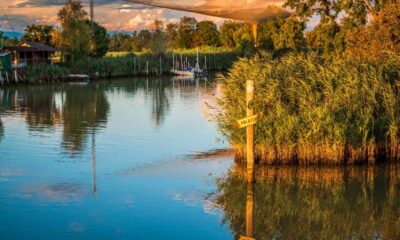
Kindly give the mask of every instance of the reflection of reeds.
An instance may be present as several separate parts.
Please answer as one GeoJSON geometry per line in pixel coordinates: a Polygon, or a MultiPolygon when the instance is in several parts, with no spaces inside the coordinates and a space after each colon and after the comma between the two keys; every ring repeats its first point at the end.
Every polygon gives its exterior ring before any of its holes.
{"type": "MultiPolygon", "coordinates": [[[[256,239],[328,239],[400,239],[400,167],[395,165],[367,167],[329,168],[300,168],[280,167],[259,169],[256,173],[258,179],[254,187],[254,234],[256,239]]],[[[218,191],[214,201],[225,213],[224,222],[230,224],[231,229],[238,235],[243,235],[245,231],[247,182],[239,177],[245,175],[245,170],[237,166],[224,178],[218,180],[218,191]]]]}
{"type": "MultiPolygon", "coordinates": [[[[300,183],[323,182],[326,184],[342,184],[346,181],[352,181],[354,180],[366,182],[370,182],[380,175],[385,175],[391,182],[400,183],[400,165],[396,164],[378,167],[369,166],[347,167],[295,167],[285,166],[259,167],[255,168],[255,176],[256,180],[271,182],[275,181],[284,182],[289,182],[296,181],[300,183]]],[[[236,163],[230,172],[231,176],[239,179],[246,180],[246,166],[237,164],[236,163]]]]}
{"type": "Polygon", "coordinates": [[[400,62],[399,56],[388,56],[387,61],[379,65],[367,62],[350,62],[340,59],[326,64],[314,54],[302,55],[288,55],[276,60],[264,52],[249,59],[242,59],[233,65],[226,77],[221,75],[220,79],[224,84],[223,96],[218,101],[219,112],[216,116],[221,131],[235,148],[237,162],[243,162],[245,158],[245,131],[234,127],[235,120],[245,116],[245,80],[254,79],[256,87],[256,95],[253,104],[255,112],[263,112],[265,117],[256,125],[256,157],[259,162],[266,164],[349,164],[366,163],[373,164],[382,161],[399,162],[400,158],[400,94],[399,76],[400,62]]]}

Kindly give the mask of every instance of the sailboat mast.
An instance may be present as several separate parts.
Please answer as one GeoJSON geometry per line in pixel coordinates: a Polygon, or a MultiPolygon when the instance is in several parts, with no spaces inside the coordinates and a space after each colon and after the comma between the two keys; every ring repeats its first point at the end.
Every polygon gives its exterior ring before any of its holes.
{"type": "Polygon", "coordinates": [[[198,70],[200,68],[199,55],[199,50],[197,47],[197,53],[196,66],[195,66],[198,70]]]}
{"type": "Polygon", "coordinates": [[[93,1],[95,0],[90,0],[90,20],[93,21],[94,21],[94,5],[93,1]]]}

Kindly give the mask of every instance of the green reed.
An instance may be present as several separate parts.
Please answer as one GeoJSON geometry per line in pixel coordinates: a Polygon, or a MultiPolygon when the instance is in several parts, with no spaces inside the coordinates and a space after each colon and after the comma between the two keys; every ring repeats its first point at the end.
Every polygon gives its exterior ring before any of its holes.
{"type": "Polygon", "coordinates": [[[235,128],[233,123],[237,119],[245,116],[245,81],[252,78],[255,82],[256,94],[253,106],[257,112],[263,112],[265,116],[256,126],[256,154],[258,162],[269,164],[286,164],[290,163],[307,164],[335,164],[376,163],[380,161],[398,162],[400,155],[399,139],[400,135],[400,76],[400,57],[388,54],[387,60],[383,63],[357,62],[338,59],[328,63],[319,58],[317,54],[294,54],[275,59],[269,54],[263,52],[251,58],[243,58],[236,62],[226,75],[218,77],[224,84],[223,96],[218,100],[218,113],[216,117],[220,130],[232,145],[236,152],[236,160],[241,163],[245,157],[245,130],[235,128]]]}

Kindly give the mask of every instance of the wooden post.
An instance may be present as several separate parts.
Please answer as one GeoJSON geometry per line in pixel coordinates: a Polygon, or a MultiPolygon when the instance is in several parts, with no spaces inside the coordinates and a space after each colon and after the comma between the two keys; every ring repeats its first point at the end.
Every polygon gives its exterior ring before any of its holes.
{"type": "MultiPolygon", "coordinates": [[[[248,182],[254,182],[254,125],[250,125],[249,127],[248,125],[246,132],[247,130],[247,178],[248,182]]],[[[254,111],[251,106],[249,106],[252,101],[254,98],[254,80],[247,80],[246,83],[246,101],[247,105],[246,116],[250,117],[254,115],[254,111]]]]}

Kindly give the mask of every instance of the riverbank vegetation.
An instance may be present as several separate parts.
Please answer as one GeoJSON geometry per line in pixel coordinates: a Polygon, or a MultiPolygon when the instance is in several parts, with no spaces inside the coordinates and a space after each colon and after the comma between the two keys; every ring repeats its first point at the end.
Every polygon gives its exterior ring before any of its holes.
{"type": "Polygon", "coordinates": [[[259,163],[268,164],[348,164],[390,162],[400,161],[400,44],[400,3],[394,2],[384,6],[377,16],[370,24],[349,30],[343,30],[337,34],[343,37],[343,49],[312,51],[293,51],[277,57],[273,54],[262,52],[250,58],[243,58],[234,64],[228,73],[219,79],[225,84],[223,95],[219,100],[217,119],[221,131],[235,149],[237,162],[243,162],[245,158],[245,130],[234,128],[234,121],[245,116],[245,80],[255,80],[256,96],[252,105],[256,112],[264,112],[264,117],[256,126],[256,158],[259,163]]]}
{"type": "MultiPolygon", "coordinates": [[[[25,77],[28,82],[33,84],[40,83],[51,83],[63,81],[67,81],[70,74],[86,74],[90,76],[92,80],[99,79],[125,77],[169,74],[170,70],[173,66],[173,60],[180,61],[182,55],[182,60],[191,65],[195,64],[197,56],[196,50],[178,50],[171,52],[167,52],[162,56],[154,54],[150,52],[146,52],[135,54],[128,52],[123,53],[119,52],[116,53],[112,52],[101,58],[83,58],[77,59],[67,65],[62,63],[53,65],[43,64],[35,64],[28,66],[25,77]]],[[[200,51],[199,56],[199,63],[201,67],[209,71],[222,71],[228,69],[232,64],[234,60],[243,56],[240,51],[236,51],[218,48],[208,48],[200,51]]]]}

